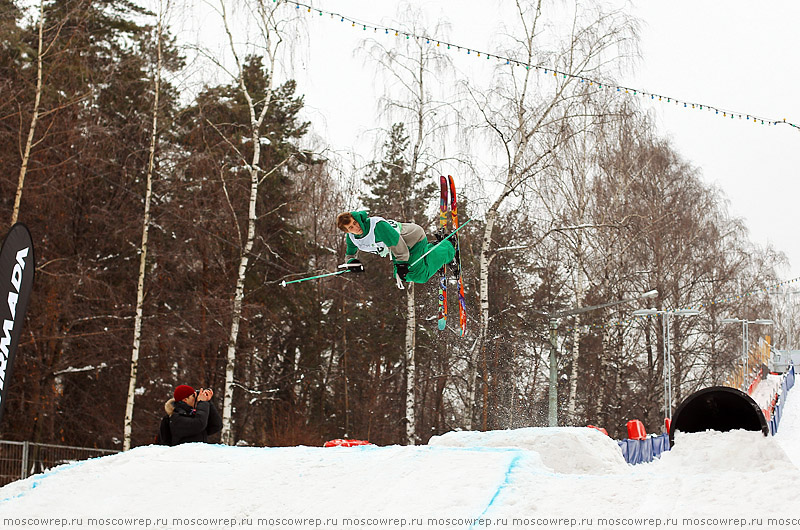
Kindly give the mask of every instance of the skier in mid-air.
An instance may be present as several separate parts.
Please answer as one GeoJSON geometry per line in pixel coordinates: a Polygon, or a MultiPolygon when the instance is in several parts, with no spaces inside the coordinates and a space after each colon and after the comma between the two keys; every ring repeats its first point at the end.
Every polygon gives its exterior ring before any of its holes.
{"type": "Polygon", "coordinates": [[[377,216],[371,216],[365,211],[344,212],[337,216],[337,227],[346,234],[346,252],[345,263],[339,266],[340,269],[347,269],[353,272],[364,272],[364,267],[357,257],[357,251],[367,252],[384,257],[390,254],[394,265],[395,277],[398,288],[403,288],[402,282],[425,283],[439,271],[443,266],[448,265],[452,275],[458,278],[459,271],[455,249],[450,240],[442,241],[444,234],[437,234],[438,243],[429,243],[423,228],[416,224],[408,222],[402,223],[377,216]]]}

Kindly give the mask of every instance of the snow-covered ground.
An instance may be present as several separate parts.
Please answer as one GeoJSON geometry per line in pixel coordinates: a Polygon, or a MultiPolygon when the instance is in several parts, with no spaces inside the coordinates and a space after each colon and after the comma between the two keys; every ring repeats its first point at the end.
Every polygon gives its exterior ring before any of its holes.
{"type": "Polygon", "coordinates": [[[790,391],[779,431],[775,437],[765,437],[759,432],[677,434],[674,448],[655,463],[627,466],[615,442],[592,428],[533,428],[510,431],[453,433],[433,438],[428,446],[251,448],[193,444],[172,448],[148,446],[111,456],[66,465],[0,488],[0,523],[5,527],[35,526],[53,528],[66,526],[132,528],[508,528],[589,526],[593,528],[673,528],[714,527],[791,528],[800,523],[800,390],[790,391]]]}
{"type": "Polygon", "coordinates": [[[754,401],[763,409],[768,409],[772,400],[776,393],[780,391],[782,376],[773,374],[768,374],[766,378],[758,382],[751,395],[754,401]]]}

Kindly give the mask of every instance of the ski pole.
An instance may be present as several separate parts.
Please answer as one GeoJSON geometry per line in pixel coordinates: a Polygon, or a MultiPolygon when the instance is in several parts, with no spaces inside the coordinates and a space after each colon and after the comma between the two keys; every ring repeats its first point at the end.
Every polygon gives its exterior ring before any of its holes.
{"type": "Polygon", "coordinates": [[[297,283],[326,277],[331,276],[337,275],[345,273],[350,272],[350,269],[346,269],[340,271],[309,277],[299,279],[290,281],[283,280],[280,285],[284,287],[289,284],[297,283]]]}
{"type": "Polygon", "coordinates": [[[431,252],[455,234],[462,228],[468,224],[472,219],[468,219],[467,221],[462,224],[456,229],[454,230],[447,236],[435,245],[416,260],[408,267],[410,268],[415,265],[431,252]]]}

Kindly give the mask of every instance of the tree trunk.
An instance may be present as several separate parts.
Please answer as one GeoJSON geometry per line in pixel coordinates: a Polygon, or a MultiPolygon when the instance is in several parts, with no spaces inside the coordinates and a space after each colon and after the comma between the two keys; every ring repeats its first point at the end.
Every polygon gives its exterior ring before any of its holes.
{"type": "Polygon", "coordinates": [[[143,313],[144,287],[145,280],[152,186],[152,182],[156,145],[158,133],[158,117],[161,67],[162,67],[162,52],[161,43],[163,10],[160,9],[157,27],[157,65],[154,84],[154,97],[151,136],[146,182],[146,188],[142,234],[137,292],[136,310],[128,392],[125,412],[123,442],[123,450],[127,451],[131,446],[132,418],[134,406],[143,313]]]}
{"type": "Polygon", "coordinates": [[[259,181],[257,169],[259,160],[260,151],[258,135],[253,134],[254,151],[253,162],[250,169],[250,175],[251,179],[247,234],[245,246],[241,253],[233,304],[232,320],[227,349],[227,360],[225,376],[224,401],[222,419],[222,428],[221,443],[229,445],[233,445],[233,434],[231,426],[234,377],[234,372],[236,361],[236,347],[242,311],[245,278],[249,261],[249,256],[253,246],[255,232],[256,208],[259,181]]]}
{"type": "MultiPolygon", "coordinates": [[[[269,62],[268,67],[269,74],[264,99],[258,102],[254,101],[245,83],[244,68],[236,51],[236,46],[223,0],[220,4],[224,28],[228,38],[230,47],[238,68],[237,82],[242,95],[247,103],[250,116],[250,137],[253,147],[253,154],[248,166],[250,177],[250,188],[247,231],[245,242],[241,252],[233,301],[231,325],[227,348],[227,356],[222,419],[221,442],[229,445],[233,444],[232,420],[233,404],[234,373],[236,362],[236,348],[242,312],[245,278],[249,262],[249,257],[254,245],[257,214],[257,202],[260,180],[261,128],[271,103],[275,66],[275,49],[281,42],[280,35],[273,44],[272,31],[278,31],[272,26],[263,28],[269,62]],[[257,104],[263,105],[259,113],[255,112],[257,104]]],[[[270,25],[277,23],[273,18],[274,10],[281,6],[272,7],[270,11],[259,1],[259,9],[262,16],[269,20],[270,25]]],[[[291,156],[270,170],[267,175],[277,170],[292,157],[291,156]]]]}
{"type": "MultiPolygon", "coordinates": [[[[580,324],[580,315],[575,315],[573,335],[572,367],[570,377],[570,385],[567,404],[567,414],[566,418],[567,425],[574,425],[578,422],[575,416],[576,406],[577,383],[579,372],[580,324]]],[[[581,247],[579,242],[577,254],[578,256],[577,267],[576,290],[576,303],[575,307],[581,307],[584,295],[584,288],[582,268],[581,247]]],[[[579,240],[580,242],[580,235],[578,235],[579,240]]]]}
{"type": "Polygon", "coordinates": [[[406,379],[407,383],[406,404],[406,439],[407,445],[415,445],[416,441],[415,393],[416,366],[415,363],[415,332],[416,325],[414,286],[410,283],[407,292],[407,311],[405,344],[406,360],[406,379]]]}
{"type": "Polygon", "coordinates": [[[464,425],[466,430],[472,430],[472,420],[475,401],[476,384],[478,367],[478,354],[485,354],[486,343],[488,339],[489,315],[489,296],[488,285],[489,267],[491,259],[489,255],[492,239],[492,233],[500,203],[504,199],[503,195],[487,212],[480,257],[479,272],[479,283],[480,321],[478,342],[479,347],[475,349],[468,366],[469,373],[468,375],[467,400],[464,425]]]}
{"type": "Polygon", "coordinates": [[[19,217],[19,212],[26,174],[31,152],[33,146],[36,127],[38,120],[42,89],[43,47],[44,2],[40,0],[38,32],[37,73],[37,80],[35,94],[34,105],[30,125],[22,159],[13,209],[11,221],[12,226],[16,223],[19,217]]]}

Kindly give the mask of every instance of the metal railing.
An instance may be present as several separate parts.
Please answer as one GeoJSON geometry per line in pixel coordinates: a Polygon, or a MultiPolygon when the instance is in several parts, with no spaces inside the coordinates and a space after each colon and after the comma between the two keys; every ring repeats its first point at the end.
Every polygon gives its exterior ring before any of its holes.
{"type": "Polygon", "coordinates": [[[120,452],[116,450],[89,448],[26,442],[6,441],[0,440],[0,487],[16,480],[23,479],[35,474],[40,473],[59,465],[120,452]]]}

